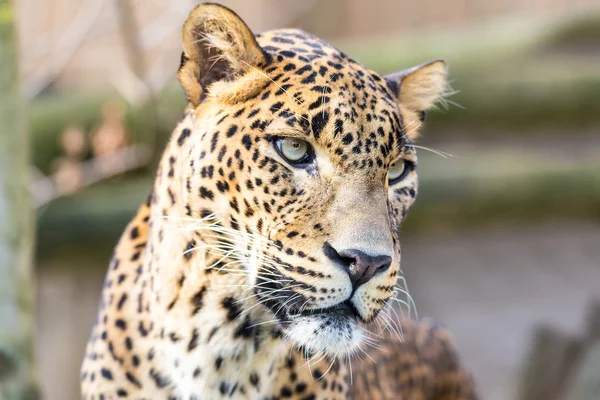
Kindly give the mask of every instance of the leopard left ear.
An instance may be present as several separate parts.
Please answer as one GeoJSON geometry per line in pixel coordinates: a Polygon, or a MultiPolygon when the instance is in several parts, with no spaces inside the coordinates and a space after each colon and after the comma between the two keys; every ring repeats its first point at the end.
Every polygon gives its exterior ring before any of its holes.
{"type": "Polygon", "coordinates": [[[197,6],[191,11],[183,26],[182,38],[183,52],[178,76],[191,105],[195,108],[206,97],[209,86],[218,81],[232,81],[250,69],[263,67],[267,61],[266,55],[258,44],[255,36],[241,18],[231,10],[219,4],[205,3],[197,6]]]}
{"type": "Polygon", "coordinates": [[[447,68],[444,60],[434,60],[412,68],[385,76],[385,80],[389,89],[396,95],[399,105],[405,108],[422,115],[436,103],[447,87],[447,68]]]}

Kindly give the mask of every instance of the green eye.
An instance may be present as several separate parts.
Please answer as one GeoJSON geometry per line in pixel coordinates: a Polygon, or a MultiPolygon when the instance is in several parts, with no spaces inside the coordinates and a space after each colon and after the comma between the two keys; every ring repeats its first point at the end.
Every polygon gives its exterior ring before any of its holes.
{"type": "Polygon", "coordinates": [[[275,147],[281,156],[292,165],[305,164],[311,161],[313,154],[313,150],[310,144],[302,140],[294,138],[278,138],[275,142],[275,147]]]}
{"type": "Polygon", "coordinates": [[[401,159],[399,159],[390,165],[388,172],[388,179],[390,184],[394,184],[400,181],[405,178],[408,173],[412,168],[412,164],[408,161],[401,159]]]}

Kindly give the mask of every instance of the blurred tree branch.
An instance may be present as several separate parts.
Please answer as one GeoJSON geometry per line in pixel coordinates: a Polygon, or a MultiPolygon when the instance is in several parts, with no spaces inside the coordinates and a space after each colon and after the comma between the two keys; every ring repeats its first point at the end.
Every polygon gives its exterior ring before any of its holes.
{"type": "Polygon", "coordinates": [[[34,289],[32,273],[33,217],[27,188],[29,155],[29,146],[20,92],[17,59],[14,10],[11,0],[0,0],[0,59],[2,63],[0,70],[0,133],[0,399],[25,399],[37,397],[34,384],[33,351],[33,333],[34,329],[33,306],[34,289]]]}
{"type": "Polygon", "coordinates": [[[584,334],[579,337],[567,335],[549,326],[539,326],[535,332],[532,349],[527,359],[520,384],[518,399],[529,400],[588,400],[600,398],[600,302],[593,302],[589,308],[586,328],[584,334]]]}
{"type": "MultiPolygon", "coordinates": [[[[72,193],[85,187],[131,170],[150,165],[153,155],[160,156],[155,151],[159,126],[158,110],[155,93],[148,77],[148,70],[143,46],[133,8],[130,0],[116,0],[114,4],[120,30],[128,62],[128,73],[121,82],[125,88],[121,90],[129,102],[139,106],[142,117],[143,126],[141,130],[145,133],[145,143],[123,148],[108,149],[109,151],[96,154],[94,158],[87,160],[65,158],[57,161],[61,161],[61,168],[51,175],[47,176],[34,167],[32,168],[35,178],[31,189],[38,208],[58,198],[72,193]]],[[[106,130],[100,136],[110,133],[106,130]]],[[[115,130],[113,125],[109,130],[115,130]]],[[[119,120],[119,124],[124,122],[119,120]]]]}
{"type": "Polygon", "coordinates": [[[89,2],[82,2],[76,15],[60,37],[55,46],[48,46],[53,50],[53,55],[51,65],[45,62],[38,66],[35,71],[27,76],[24,83],[24,94],[26,99],[30,100],[34,98],[57,79],[85,41],[89,33],[101,14],[106,2],[105,0],[96,0],[89,2]]]}
{"type": "MultiPolygon", "coordinates": [[[[78,163],[77,167],[81,170],[81,182],[73,189],[80,190],[86,187],[126,172],[148,166],[152,157],[152,152],[149,147],[143,144],[139,144],[120,149],[105,155],[100,156],[78,163]],[[104,166],[99,169],[99,165],[104,166]]],[[[71,190],[65,190],[55,183],[58,181],[57,173],[47,176],[35,169],[33,171],[36,176],[33,182],[32,189],[36,207],[41,207],[54,200],[63,196],[72,194],[71,190]]]]}
{"type": "Polygon", "coordinates": [[[148,79],[148,68],[136,18],[134,12],[131,0],[115,0],[121,34],[124,43],[130,69],[133,74],[145,89],[145,97],[140,100],[146,100],[143,105],[145,110],[144,129],[148,134],[149,144],[152,150],[155,150],[157,146],[157,138],[159,126],[158,107],[154,89],[148,79]]]}

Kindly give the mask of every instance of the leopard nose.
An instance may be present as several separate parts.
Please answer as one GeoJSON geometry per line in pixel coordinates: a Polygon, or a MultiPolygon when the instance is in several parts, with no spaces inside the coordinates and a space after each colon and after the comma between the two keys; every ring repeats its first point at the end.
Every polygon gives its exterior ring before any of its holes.
{"type": "Polygon", "coordinates": [[[330,245],[326,243],[324,251],[327,256],[334,261],[344,267],[349,275],[354,291],[360,286],[369,281],[377,272],[387,270],[390,266],[392,261],[392,257],[385,255],[371,255],[357,249],[346,249],[338,252],[330,245]]]}

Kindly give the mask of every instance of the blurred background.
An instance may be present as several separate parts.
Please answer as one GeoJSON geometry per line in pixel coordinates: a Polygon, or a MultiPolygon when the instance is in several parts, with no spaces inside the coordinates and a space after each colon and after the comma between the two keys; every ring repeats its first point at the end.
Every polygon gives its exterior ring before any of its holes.
{"type": "MultiPolygon", "coordinates": [[[[368,67],[385,74],[440,57],[448,61],[454,94],[448,107],[430,114],[421,144],[435,151],[420,150],[421,189],[418,202],[402,227],[403,265],[420,317],[433,317],[450,327],[466,365],[472,369],[485,399],[557,399],[556,390],[530,388],[525,379],[570,382],[585,380],[581,373],[555,367],[563,362],[587,373],[594,320],[593,303],[600,295],[600,2],[596,0],[258,0],[221,2],[236,11],[255,32],[282,27],[300,27],[331,42],[368,67]]],[[[22,95],[26,98],[34,205],[36,209],[35,282],[35,350],[41,392],[46,399],[68,400],[80,398],[78,373],[89,331],[94,319],[107,262],[120,233],[150,190],[155,163],[186,102],[175,76],[181,51],[180,30],[187,13],[198,2],[189,0],[13,0],[22,95]]],[[[600,381],[583,396],[566,398],[600,399],[600,381]]],[[[600,362],[596,353],[596,376],[600,377],[600,362]]]]}

